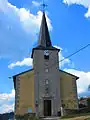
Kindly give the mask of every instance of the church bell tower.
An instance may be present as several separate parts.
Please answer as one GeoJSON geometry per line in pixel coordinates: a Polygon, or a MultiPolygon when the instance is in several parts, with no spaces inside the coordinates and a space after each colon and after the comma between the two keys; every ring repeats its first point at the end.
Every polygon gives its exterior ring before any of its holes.
{"type": "Polygon", "coordinates": [[[45,12],[43,12],[42,19],[41,23],[39,36],[38,40],[38,44],[37,47],[33,48],[32,53],[33,62],[34,76],[34,94],[35,102],[34,100],[35,106],[36,114],[40,116],[48,116],[57,115],[57,114],[60,110],[61,101],[60,96],[60,80],[59,63],[59,58],[58,53],[60,50],[52,46],[52,41],[51,43],[50,37],[46,20],[45,12]]]}

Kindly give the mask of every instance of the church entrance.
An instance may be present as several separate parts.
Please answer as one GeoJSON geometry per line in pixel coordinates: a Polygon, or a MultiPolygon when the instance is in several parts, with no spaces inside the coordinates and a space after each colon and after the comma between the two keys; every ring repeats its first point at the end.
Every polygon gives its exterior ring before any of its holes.
{"type": "Polygon", "coordinates": [[[44,100],[44,116],[51,116],[51,100],[44,100]]]}

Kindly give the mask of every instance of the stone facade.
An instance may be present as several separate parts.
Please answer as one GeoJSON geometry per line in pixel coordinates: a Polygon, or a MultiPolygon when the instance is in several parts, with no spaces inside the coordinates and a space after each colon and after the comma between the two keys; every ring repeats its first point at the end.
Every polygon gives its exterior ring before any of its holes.
{"type": "Polygon", "coordinates": [[[60,109],[61,100],[60,97],[60,81],[59,66],[58,51],[49,50],[49,60],[44,59],[44,50],[36,50],[34,51],[33,60],[34,73],[35,93],[35,104],[37,100],[38,104],[38,106],[37,111],[39,115],[40,113],[40,116],[43,116],[43,103],[45,99],[50,99],[52,104],[52,115],[56,115],[57,113],[60,109]],[[46,81],[48,81],[48,86],[46,86],[46,81]],[[47,94],[45,89],[48,89],[48,93],[47,94]],[[52,68],[51,66],[54,64],[54,65],[52,68]],[[47,87],[49,88],[46,88],[47,87]]]}

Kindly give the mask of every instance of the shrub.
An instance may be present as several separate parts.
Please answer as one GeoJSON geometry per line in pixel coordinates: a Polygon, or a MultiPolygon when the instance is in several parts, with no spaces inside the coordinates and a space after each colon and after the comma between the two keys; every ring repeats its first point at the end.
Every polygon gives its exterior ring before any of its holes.
{"type": "Polygon", "coordinates": [[[88,108],[90,111],[90,98],[87,99],[88,108]]]}

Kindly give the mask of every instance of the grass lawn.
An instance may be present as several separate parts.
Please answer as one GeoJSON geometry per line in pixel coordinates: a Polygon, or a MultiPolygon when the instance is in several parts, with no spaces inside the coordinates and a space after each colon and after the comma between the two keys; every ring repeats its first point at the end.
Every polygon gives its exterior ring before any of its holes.
{"type": "Polygon", "coordinates": [[[90,116],[82,116],[78,117],[68,118],[59,119],[62,120],[90,120],[90,116]]]}
{"type": "Polygon", "coordinates": [[[77,114],[65,116],[60,119],[61,120],[90,120],[90,113],[79,113],[81,114],[77,114]]]}

